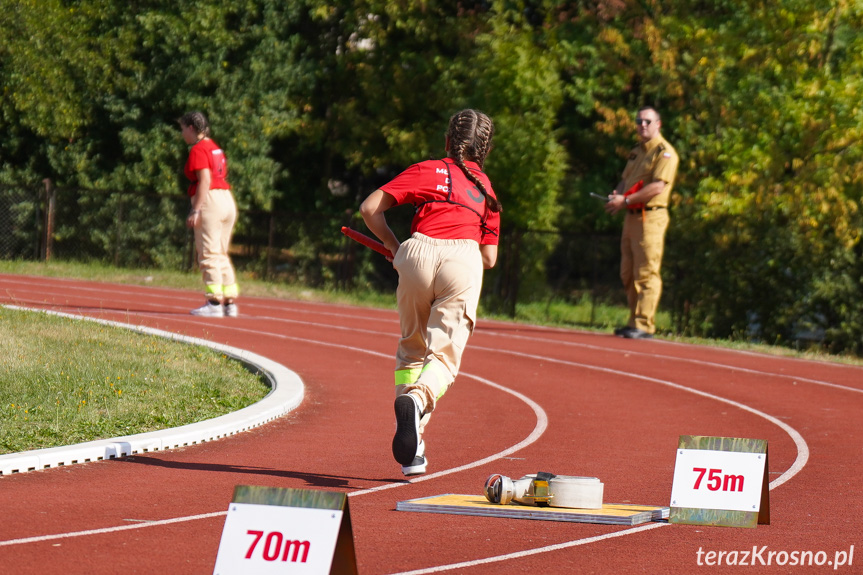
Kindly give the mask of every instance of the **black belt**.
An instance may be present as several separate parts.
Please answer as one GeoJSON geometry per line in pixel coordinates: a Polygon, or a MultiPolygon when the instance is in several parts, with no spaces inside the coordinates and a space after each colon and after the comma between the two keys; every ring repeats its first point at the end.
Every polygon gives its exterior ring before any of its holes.
{"type": "Polygon", "coordinates": [[[649,211],[665,209],[667,208],[663,206],[655,206],[653,207],[646,207],[638,209],[628,209],[629,214],[637,214],[643,211],[649,211]]]}

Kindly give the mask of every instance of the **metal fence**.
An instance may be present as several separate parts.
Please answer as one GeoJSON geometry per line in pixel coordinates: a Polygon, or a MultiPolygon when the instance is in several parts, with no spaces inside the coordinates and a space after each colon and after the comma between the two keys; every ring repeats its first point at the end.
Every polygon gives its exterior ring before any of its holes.
{"type": "Polygon", "coordinates": [[[2,186],[0,190],[0,259],[37,259],[41,257],[41,237],[43,212],[41,209],[40,188],[32,186],[2,186]]]}
{"type": "MultiPolygon", "coordinates": [[[[55,188],[46,180],[42,186],[8,186],[0,189],[0,259],[95,261],[120,267],[192,270],[195,264],[192,232],[185,227],[188,199],[180,195],[168,197],[149,192],[55,188]]],[[[394,291],[398,276],[387,261],[338,233],[342,225],[363,229],[354,212],[335,214],[243,210],[234,236],[232,256],[237,269],[270,281],[345,289],[361,286],[394,291]]],[[[552,231],[502,228],[498,266],[486,274],[483,299],[493,310],[515,315],[516,303],[538,299],[580,301],[583,297],[623,304],[618,275],[620,238],[616,235],[589,235],[552,231]]],[[[411,212],[395,213],[390,224],[400,237],[407,237],[411,212]]]]}

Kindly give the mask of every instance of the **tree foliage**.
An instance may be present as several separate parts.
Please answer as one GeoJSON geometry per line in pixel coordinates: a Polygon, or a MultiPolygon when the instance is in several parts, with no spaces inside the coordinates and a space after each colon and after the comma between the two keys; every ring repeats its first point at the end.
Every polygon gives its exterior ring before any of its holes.
{"type": "MultiPolygon", "coordinates": [[[[859,103],[863,63],[863,3],[858,0],[677,0],[583,0],[390,1],[162,0],[123,2],[116,0],[21,0],[0,11],[0,161],[0,182],[52,180],[71,189],[148,191],[170,198],[183,194],[181,167],[187,153],[175,122],[182,113],[197,108],[210,116],[214,137],[230,154],[233,186],[244,217],[240,229],[254,229],[253,215],[261,209],[323,214],[338,220],[379,184],[414,162],[443,155],[443,134],[448,117],[462,107],[478,107],[496,119],[497,139],[486,168],[504,205],[503,229],[605,233],[619,230],[620,220],[606,215],[587,192],[606,192],[616,184],[634,137],[633,110],[653,104],[662,114],[664,133],[681,155],[665,264],[666,304],[673,310],[675,330],[697,334],[787,341],[808,333],[833,349],[863,352],[861,229],[863,109],[859,103]]],[[[555,246],[551,235],[523,246],[524,297],[541,297],[545,262],[555,246]]],[[[157,214],[141,209],[139,234],[183,217],[166,201],[157,214]]],[[[333,240],[307,229],[297,234],[311,254],[330,248],[333,240]]],[[[80,207],[99,204],[99,196],[81,192],[80,207]]]]}
{"type": "MultiPolygon", "coordinates": [[[[686,193],[681,199],[673,235],[681,247],[673,252],[682,275],[675,299],[683,328],[715,335],[752,335],[772,341],[787,341],[805,332],[819,337],[836,323],[815,302],[837,275],[854,274],[853,266],[840,271],[860,241],[860,162],[863,115],[853,91],[858,83],[863,62],[857,33],[863,14],[858,2],[785,2],[730,4],[719,27],[712,12],[694,20],[687,6],[667,19],[668,39],[677,55],[669,69],[669,93],[680,93],[678,134],[689,161],[681,168],[686,193]],[[694,236],[701,250],[693,253],[690,241],[694,236]]],[[[856,334],[858,352],[863,344],[858,315],[856,334]]]]}

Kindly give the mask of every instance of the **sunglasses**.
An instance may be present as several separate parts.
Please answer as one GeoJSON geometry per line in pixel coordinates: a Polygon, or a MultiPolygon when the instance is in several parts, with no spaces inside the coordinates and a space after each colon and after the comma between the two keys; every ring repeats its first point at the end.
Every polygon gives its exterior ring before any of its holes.
{"type": "Polygon", "coordinates": [[[652,122],[652,120],[648,119],[637,118],[636,117],[635,122],[638,126],[644,125],[649,126],[652,122]]]}

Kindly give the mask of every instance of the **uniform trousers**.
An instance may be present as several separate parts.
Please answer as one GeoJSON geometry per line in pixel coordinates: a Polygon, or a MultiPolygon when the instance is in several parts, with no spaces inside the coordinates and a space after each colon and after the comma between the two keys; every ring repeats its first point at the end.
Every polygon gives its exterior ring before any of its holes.
{"type": "Polygon", "coordinates": [[[224,189],[211,189],[201,209],[198,224],[194,229],[195,241],[199,266],[202,272],[207,297],[211,299],[233,298],[239,295],[235,272],[229,254],[229,248],[234,226],[237,218],[237,207],[231,192],[224,189]]]}
{"type": "Polygon", "coordinates": [[[664,238],[669,222],[668,209],[655,209],[649,211],[629,213],[625,216],[621,242],[621,261],[620,276],[626,292],[630,313],[627,325],[651,334],[655,332],[655,316],[662,290],[661,265],[664,247],[664,238]]]}
{"type": "Polygon", "coordinates": [[[459,370],[463,352],[474,326],[482,283],[483,265],[479,245],[472,239],[435,239],[415,232],[409,239],[402,243],[392,263],[399,274],[397,297],[401,328],[401,335],[396,356],[395,384],[397,396],[412,391],[417,392],[424,398],[425,408],[420,424],[421,435],[438,401],[452,384],[459,370]]]}

